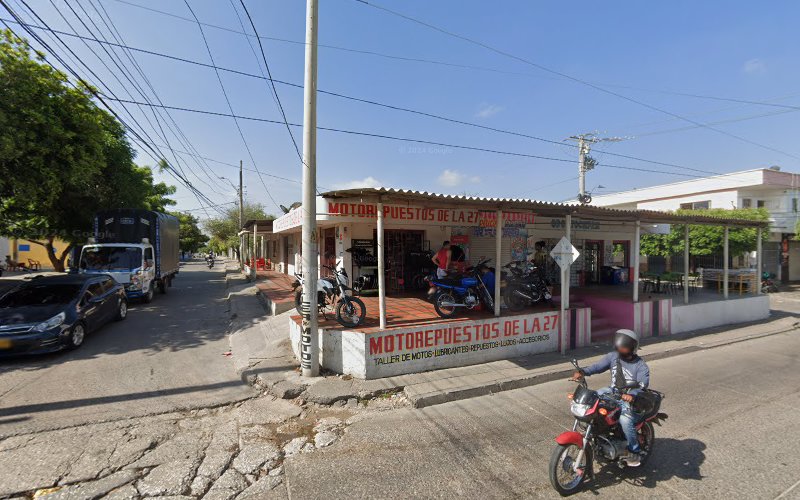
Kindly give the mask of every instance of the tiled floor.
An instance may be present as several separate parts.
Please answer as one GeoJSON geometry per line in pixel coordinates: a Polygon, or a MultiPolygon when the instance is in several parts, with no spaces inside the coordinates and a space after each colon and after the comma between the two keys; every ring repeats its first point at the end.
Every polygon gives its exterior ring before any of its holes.
{"type": "MultiPolygon", "coordinates": [[[[484,310],[464,310],[451,319],[440,318],[435,311],[433,304],[424,299],[417,296],[386,297],[387,323],[387,329],[404,328],[437,323],[464,321],[489,318],[493,317],[492,312],[484,310]]],[[[357,330],[364,333],[372,333],[380,331],[379,322],[379,306],[377,297],[359,297],[365,304],[367,311],[363,325],[357,330]]],[[[325,328],[342,328],[335,319],[335,313],[327,313],[327,320],[320,317],[319,326],[325,328]]],[[[553,309],[545,306],[530,308],[519,314],[528,314],[553,309]]],[[[298,314],[291,318],[299,323],[301,318],[298,314]]],[[[512,315],[508,311],[503,310],[501,316],[512,315]]]]}
{"type": "Polygon", "coordinates": [[[294,302],[294,295],[292,285],[296,278],[293,276],[286,275],[275,271],[257,271],[257,278],[256,285],[260,292],[268,296],[272,302],[279,303],[294,302]]]}

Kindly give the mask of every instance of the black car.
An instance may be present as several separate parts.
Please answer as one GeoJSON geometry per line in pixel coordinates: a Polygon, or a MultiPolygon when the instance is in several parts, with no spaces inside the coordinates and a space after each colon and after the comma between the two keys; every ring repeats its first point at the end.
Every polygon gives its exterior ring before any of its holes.
{"type": "Polygon", "coordinates": [[[98,329],[109,321],[125,319],[128,311],[124,287],[107,275],[91,275],[60,274],[56,275],[35,276],[19,283],[14,287],[0,291],[0,356],[25,353],[29,354],[51,352],[63,349],[75,349],[83,343],[86,333],[98,329]]]}

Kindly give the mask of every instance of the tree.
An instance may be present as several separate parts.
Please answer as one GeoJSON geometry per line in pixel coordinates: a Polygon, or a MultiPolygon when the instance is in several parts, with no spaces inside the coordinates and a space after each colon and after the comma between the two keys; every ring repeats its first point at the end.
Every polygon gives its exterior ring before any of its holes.
{"type": "Polygon", "coordinates": [[[196,252],[209,241],[209,237],[202,233],[198,225],[199,221],[196,217],[186,212],[174,212],[171,214],[178,218],[180,226],[179,228],[180,250],[192,253],[196,252]]]}
{"type": "MultiPolygon", "coordinates": [[[[643,234],[641,238],[641,255],[669,257],[682,254],[684,250],[684,225],[672,224],[669,234],[643,234]]],[[[689,238],[690,254],[696,256],[722,254],[724,244],[724,225],[689,225],[689,238]]],[[[760,208],[758,209],[735,209],[677,210],[676,215],[690,215],[731,218],[769,222],[769,214],[767,210],[760,208]]],[[[729,232],[729,249],[732,256],[755,250],[757,246],[757,228],[730,227],[729,232]]],[[[762,231],[762,242],[768,238],[768,231],[762,231]]]]}
{"type": "MultiPolygon", "coordinates": [[[[239,244],[239,239],[238,234],[241,229],[239,223],[239,211],[238,207],[233,207],[226,210],[224,216],[211,219],[205,222],[205,228],[211,236],[208,245],[211,249],[218,253],[223,253],[229,248],[233,248],[238,254],[239,244]]],[[[267,215],[262,204],[248,203],[243,204],[244,221],[257,219],[262,220],[271,220],[275,218],[273,215],[267,215]]]]}
{"type": "Polygon", "coordinates": [[[32,52],[27,42],[15,36],[8,29],[0,32],[0,235],[25,239],[45,247],[55,270],[63,271],[65,259],[74,245],[85,241],[91,235],[93,214],[101,210],[125,207],[163,209],[174,202],[166,197],[176,189],[163,183],[153,184],[152,171],[146,167],[137,167],[133,162],[134,152],[126,138],[123,126],[109,113],[97,107],[92,100],[93,90],[79,85],[71,87],[66,75],[47,64],[42,54],[32,52]],[[69,245],[57,254],[52,244],[57,237],[69,245]]]}

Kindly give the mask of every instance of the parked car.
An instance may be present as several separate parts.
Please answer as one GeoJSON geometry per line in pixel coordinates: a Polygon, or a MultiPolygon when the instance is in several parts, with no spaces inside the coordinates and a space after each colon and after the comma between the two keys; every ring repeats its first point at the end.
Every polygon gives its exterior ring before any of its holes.
{"type": "Polygon", "coordinates": [[[111,321],[125,319],[128,311],[124,287],[108,275],[59,274],[35,276],[10,288],[0,292],[0,355],[45,353],[66,349],[74,349],[83,344],[86,334],[99,328],[111,321]]]}

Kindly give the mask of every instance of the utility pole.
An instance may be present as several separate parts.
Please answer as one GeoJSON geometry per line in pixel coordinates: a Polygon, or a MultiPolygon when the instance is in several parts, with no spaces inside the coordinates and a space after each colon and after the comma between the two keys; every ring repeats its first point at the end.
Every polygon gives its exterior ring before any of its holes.
{"type": "MultiPolygon", "coordinates": [[[[239,175],[238,199],[239,210],[239,226],[237,232],[241,232],[243,225],[244,220],[243,219],[244,214],[243,209],[243,162],[244,161],[240,160],[239,175]]],[[[240,236],[240,241],[239,256],[240,264],[243,269],[244,263],[243,249],[244,247],[243,240],[243,236],[240,236]]]]}
{"type": "Polygon", "coordinates": [[[579,192],[577,198],[580,204],[589,204],[592,200],[591,193],[587,193],[586,188],[585,180],[587,172],[594,169],[597,163],[595,159],[590,156],[591,145],[600,142],[618,142],[625,139],[616,137],[604,138],[597,137],[595,133],[584,133],[568,138],[578,142],[579,156],[578,170],[579,186],[579,192]]]}
{"type": "Polygon", "coordinates": [[[302,236],[302,257],[303,297],[301,306],[302,324],[300,355],[302,375],[308,377],[319,376],[319,350],[317,294],[318,266],[316,211],[316,126],[317,56],[318,0],[307,0],[304,91],[303,147],[302,204],[303,215],[302,236]]]}

